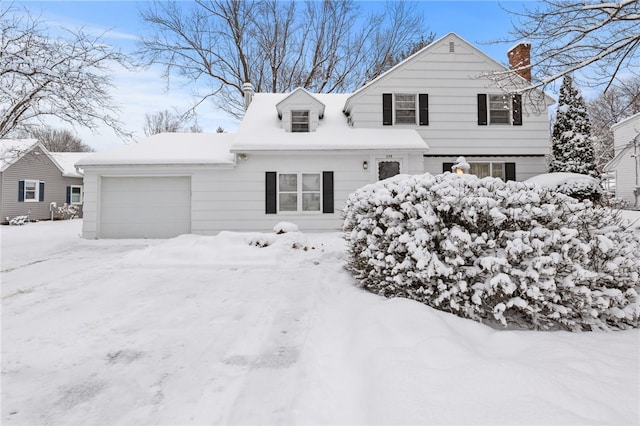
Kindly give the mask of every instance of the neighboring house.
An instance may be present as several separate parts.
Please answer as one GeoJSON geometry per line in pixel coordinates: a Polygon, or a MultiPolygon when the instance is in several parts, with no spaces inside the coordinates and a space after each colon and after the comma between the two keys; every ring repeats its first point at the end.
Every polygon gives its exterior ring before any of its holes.
{"type": "MultiPolygon", "coordinates": [[[[543,105],[536,114],[520,96],[506,93],[487,78],[477,78],[482,73],[506,69],[455,34],[449,34],[418,52],[352,94],[315,94],[299,88],[288,94],[253,93],[250,83],[245,85],[246,113],[236,134],[162,134],[108,152],[93,154],[77,163],[84,169],[85,196],[83,236],[87,238],[170,237],[184,233],[213,234],[223,230],[248,231],[265,231],[282,221],[295,222],[304,231],[339,230],[342,219],[340,211],[349,194],[366,184],[398,174],[439,173],[448,171],[458,156],[465,155],[473,173],[522,180],[545,171],[545,157],[549,152],[548,117],[546,109],[553,100],[543,95],[543,105]]],[[[519,86],[529,84],[522,77],[517,77],[519,86]]]]}
{"type": "Polygon", "coordinates": [[[617,123],[611,127],[614,135],[614,142],[615,156],[605,167],[605,171],[615,173],[615,178],[616,198],[625,199],[631,204],[629,205],[639,207],[638,198],[634,190],[637,186],[640,190],[640,182],[638,158],[640,154],[640,113],[639,113],[617,123]]]}
{"type": "Polygon", "coordinates": [[[51,218],[51,203],[55,202],[59,208],[66,203],[82,207],[83,185],[83,175],[75,169],[73,164],[88,153],[51,153],[40,143],[34,139],[21,139],[19,140],[0,140],[0,216],[2,223],[7,223],[9,219],[19,216],[28,216],[30,220],[42,220],[51,218]]]}

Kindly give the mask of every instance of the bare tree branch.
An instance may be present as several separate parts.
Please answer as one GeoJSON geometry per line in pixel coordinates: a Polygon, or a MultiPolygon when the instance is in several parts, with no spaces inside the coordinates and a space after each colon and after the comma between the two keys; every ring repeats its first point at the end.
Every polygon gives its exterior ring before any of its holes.
{"type": "Polygon", "coordinates": [[[362,20],[358,3],[352,0],[294,2],[273,0],[256,1],[248,0],[199,0],[190,4],[160,1],[148,4],[141,12],[141,18],[150,26],[150,34],[140,39],[139,54],[147,64],[160,64],[164,69],[164,75],[168,80],[174,73],[196,83],[207,83],[208,89],[200,95],[201,99],[216,93],[214,100],[218,107],[236,117],[241,117],[244,112],[242,85],[249,81],[258,92],[285,92],[301,87],[318,92],[338,92],[351,91],[383,72],[389,61],[389,52],[402,52],[425,38],[420,15],[406,2],[392,2],[385,11],[362,20]]]}
{"type": "Polygon", "coordinates": [[[76,32],[66,30],[64,37],[51,38],[44,22],[30,15],[26,10],[10,7],[0,12],[0,139],[19,131],[43,123],[47,117],[55,117],[64,122],[94,130],[101,124],[109,125],[120,137],[126,138],[130,136],[117,117],[118,109],[113,105],[109,91],[112,85],[109,73],[111,65],[129,66],[129,62],[125,55],[112,49],[102,41],[102,37],[92,37],[80,30],[76,32]]]}

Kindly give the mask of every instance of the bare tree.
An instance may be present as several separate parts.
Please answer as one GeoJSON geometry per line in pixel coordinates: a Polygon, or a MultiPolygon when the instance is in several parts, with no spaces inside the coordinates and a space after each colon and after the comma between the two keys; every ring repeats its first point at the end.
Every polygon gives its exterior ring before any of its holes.
{"type": "Polygon", "coordinates": [[[215,95],[214,101],[218,107],[236,117],[243,115],[242,84],[249,81],[258,92],[284,92],[300,87],[319,92],[338,92],[352,90],[382,72],[390,54],[403,51],[423,37],[422,19],[411,4],[404,2],[389,3],[386,10],[365,20],[361,18],[359,5],[354,0],[316,1],[301,2],[269,0],[260,1],[244,0],[197,0],[187,8],[184,3],[159,1],[149,4],[141,13],[142,19],[150,26],[151,34],[141,39],[140,54],[148,64],[162,64],[167,79],[174,73],[195,82],[206,82],[208,86],[206,93],[200,95],[199,102],[215,95]]]}
{"type": "Polygon", "coordinates": [[[58,129],[48,126],[41,126],[39,127],[31,127],[28,132],[23,133],[19,138],[31,138],[36,139],[46,147],[50,152],[90,152],[94,151],[92,147],[82,142],[81,138],[69,129],[58,129]]]}
{"type": "Polygon", "coordinates": [[[187,113],[172,112],[168,110],[164,110],[151,114],[147,113],[145,116],[144,132],[147,137],[156,134],[166,132],[183,132],[200,133],[202,130],[195,119],[193,123],[191,123],[191,115],[187,113]]]}
{"type": "Polygon", "coordinates": [[[594,99],[587,103],[591,123],[592,133],[596,142],[595,147],[596,159],[601,170],[607,162],[613,158],[614,154],[614,146],[613,133],[610,126],[630,116],[640,112],[640,77],[615,82],[608,90],[601,93],[594,99]]]}
{"type": "Polygon", "coordinates": [[[81,31],[74,32],[61,29],[64,37],[52,37],[46,24],[37,17],[33,16],[26,10],[11,6],[0,11],[0,138],[4,138],[29,126],[43,124],[46,118],[54,117],[64,122],[96,130],[98,124],[106,124],[122,137],[128,136],[117,116],[117,111],[110,96],[111,80],[108,72],[113,64],[128,65],[127,58],[119,52],[113,50],[99,37],[93,37],[81,31]]]}
{"type": "MultiPolygon", "coordinates": [[[[523,6],[522,11],[507,10],[515,17],[511,37],[499,41],[516,42],[524,39],[532,42],[532,53],[533,87],[541,87],[575,71],[588,68],[590,77],[580,83],[596,86],[605,85],[605,90],[622,74],[639,72],[640,48],[640,2],[636,0],[621,0],[610,2],[590,2],[583,0],[544,0],[534,3],[534,7],[523,6]]],[[[493,75],[496,80],[507,79],[514,73],[498,73],[493,75]]]]}

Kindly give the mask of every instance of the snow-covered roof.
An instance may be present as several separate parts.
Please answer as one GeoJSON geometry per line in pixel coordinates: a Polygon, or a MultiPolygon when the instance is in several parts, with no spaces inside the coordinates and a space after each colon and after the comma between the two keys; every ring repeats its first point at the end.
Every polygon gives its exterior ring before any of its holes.
{"type": "Polygon", "coordinates": [[[316,131],[303,133],[289,132],[282,128],[277,112],[276,107],[289,94],[256,93],[245,115],[231,147],[232,152],[255,151],[317,151],[340,150],[398,150],[425,151],[429,148],[415,129],[381,128],[353,128],[348,125],[347,118],[342,111],[349,94],[311,94],[315,99],[325,105],[325,112],[316,131]]]}
{"type": "Polygon", "coordinates": [[[38,139],[2,139],[0,142],[0,171],[6,170],[10,165],[14,163],[25,154],[38,145],[38,139]]]}
{"type": "Polygon", "coordinates": [[[623,126],[628,123],[633,121],[638,120],[640,121],[640,113],[637,113],[620,121],[611,126],[611,129],[614,130],[621,126],[623,126]]]}
{"type": "Polygon", "coordinates": [[[159,133],[135,143],[131,143],[107,151],[91,154],[79,160],[76,165],[82,167],[96,165],[157,165],[180,164],[234,164],[234,158],[229,150],[234,134],[220,133],[159,133]]]}
{"type": "Polygon", "coordinates": [[[89,152],[51,152],[50,154],[61,169],[63,176],[70,177],[83,177],[82,172],[76,169],[75,164],[77,162],[81,159],[92,154],[89,152]]]}

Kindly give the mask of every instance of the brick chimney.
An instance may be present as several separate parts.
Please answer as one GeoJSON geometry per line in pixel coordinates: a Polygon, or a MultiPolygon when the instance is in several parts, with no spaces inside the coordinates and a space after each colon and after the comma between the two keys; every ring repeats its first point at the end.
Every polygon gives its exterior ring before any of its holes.
{"type": "Polygon", "coordinates": [[[245,82],[242,87],[244,99],[244,105],[245,111],[247,110],[252,100],[252,98],[254,94],[254,90],[253,85],[249,82],[245,82]]]}
{"type": "Polygon", "coordinates": [[[530,82],[531,78],[530,55],[531,43],[527,42],[520,42],[520,43],[511,48],[507,53],[509,61],[510,69],[515,70],[523,78],[530,82]]]}

